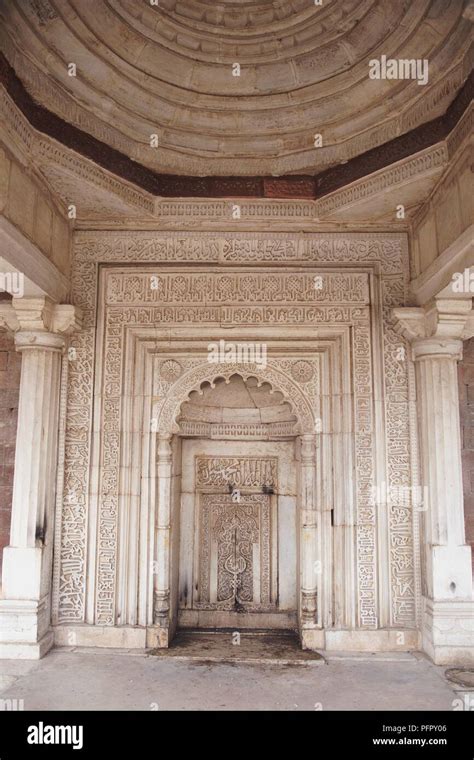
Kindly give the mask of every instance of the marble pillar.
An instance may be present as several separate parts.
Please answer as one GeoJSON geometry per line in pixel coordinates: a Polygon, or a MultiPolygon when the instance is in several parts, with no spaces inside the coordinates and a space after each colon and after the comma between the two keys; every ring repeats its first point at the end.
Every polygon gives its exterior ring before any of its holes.
{"type": "Polygon", "coordinates": [[[412,358],[416,364],[417,393],[422,481],[426,494],[421,514],[423,573],[422,583],[423,601],[422,640],[424,649],[437,664],[474,662],[474,609],[471,558],[471,549],[465,542],[465,538],[457,364],[462,356],[462,341],[472,336],[472,304],[470,299],[436,299],[433,303],[423,308],[401,308],[394,311],[398,329],[411,343],[412,358]]]}
{"type": "Polygon", "coordinates": [[[56,304],[45,298],[14,298],[12,303],[0,307],[0,324],[14,333],[15,344],[22,357],[10,541],[3,554],[2,581],[2,597],[0,601],[0,656],[6,657],[35,659],[41,657],[52,645],[50,602],[54,526],[61,366],[69,334],[80,327],[80,314],[74,306],[56,304]]]}

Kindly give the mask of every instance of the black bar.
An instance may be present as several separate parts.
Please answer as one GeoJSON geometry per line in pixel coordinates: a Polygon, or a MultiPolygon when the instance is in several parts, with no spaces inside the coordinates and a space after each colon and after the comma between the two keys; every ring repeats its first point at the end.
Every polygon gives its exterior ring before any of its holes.
{"type": "Polygon", "coordinates": [[[448,757],[458,760],[473,760],[473,715],[466,711],[441,712],[359,712],[355,711],[337,712],[210,711],[88,712],[67,712],[14,711],[0,713],[0,760],[13,760],[24,757],[94,757],[103,752],[103,758],[141,757],[147,756],[161,758],[164,754],[175,753],[181,756],[189,750],[193,759],[203,755],[254,754],[261,747],[266,759],[273,748],[279,756],[309,750],[311,758],[338,758],[346,753],[352,757],[365,753],[378,757],[405,755],[412,757],[448,757]],[[67,740],[71,743],[48,743],[50,739],[67,740]],[[217,736],[226,738],[216,744],[217,736]]]}

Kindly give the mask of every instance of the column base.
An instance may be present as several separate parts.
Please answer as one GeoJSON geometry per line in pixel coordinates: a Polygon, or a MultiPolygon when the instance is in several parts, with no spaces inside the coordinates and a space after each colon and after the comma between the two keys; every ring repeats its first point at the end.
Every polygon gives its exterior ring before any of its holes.
{"type": "Polygon", "coordinates": [[[300,632],[301,645],[303,650],[314,650],[312,651],[320,650],[325,648],[325,631],[318,628],[302,628],[300,632]]]}
{"type": "Polygon", "coordinates": [[[54,643],[54,635],[52,629],[42,637],[40,641],[34,643],[18,642],[8,642],[0,643],[0,659],[11,659],[38,660],[45,656],[52,647],[54,643]]]}
{"type": "Polygon", "coordinates": [[[0,599],[0,658],[19,659],[39,659],[45,655],[53,645],[54,636],[50,626],[49,604],[47,598],[41,601],[0,599]]]}
{"type": "Polygon", "coordinates": [[[422,648],[435,664],[444,665],[455,665],[470,666],[474,665],[474,600],[456,601],[434,601],[430,599],[424,598],[423,603],[422,642],[422,648]]]}
{"type": "Polygon", "coordinates": [[[146,647],[150,649],[161,648],[168,648],[171,641],[170,629],[158,626],[148,626],[146,630],[146,647]]]}
{"type": "Polygon", "coordinates": [[[43,553],[43,548],[37,547],[24,547],[6,546],[3,551],[2,578],[2,592],[5,599],[18,600],[35,600],[41,596],[41,573],[43,553]]]}
{"type": "Polygon", "coordinates": [[[435,599],[445,600],[450,603],[453,598],[468,599],[472,598],[473,588],[471,547],[467,545],[456,545],[454,546],[433,546],[431,550],[432,594],[435,599]]]}

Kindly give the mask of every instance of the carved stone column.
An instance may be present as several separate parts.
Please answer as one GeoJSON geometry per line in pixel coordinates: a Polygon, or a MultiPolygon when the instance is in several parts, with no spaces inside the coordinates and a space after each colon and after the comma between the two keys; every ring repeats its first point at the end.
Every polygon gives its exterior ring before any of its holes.
{"type": "Polygon", "coordinates": [[[38,659],[51,647],[53,638],[50,626],[50,597],[54,525],[61,362],[69,334],[80,327],[80,314],[74,306],[56,305],[45,297],[16,299],[0,308],[0,324],[14,332],[16,349],[21,352],[22,358],[12,506],[10,545],[4,549],[2,575],[2,598],[0,602],[0,656],[38,659]]]}
{"type": "Polygon", "coordinates": [[[303,648],[315,648],[321,646],[321,633],[317,628],[317,581],[319,577],[317,563],[317,539],[318,517],[316,501],[315,472],[315,436],[311,434],[306,434],[301,437],[300,523],[301,587],[300,612],[300,625],[303,648]]]}
{"type": "Polygon", "coordinates": [[[402,308],[393,310],[399,330],[411,343],[412,357],[416,364],[422,480],[426,495],[422,514],[424,618],[423,623],[423,647],[436,663],[463,662],[474,659],[474,611],[472,581],[471,550],[465,541],[457,362],[462,356],[462,341],[472,335],[472,300],[451,300],[439,299],[425,308],[402,308]]]}
{"type": "Polygon", "coordinates": [[[158,487],[157,508],[155,528],[154,581],[154,627],[147,630],[148,646],[165,647],[169,646],[170,636],[170,536],[172,458],[171,437],[167,435],[159,435],[157,450],[157,465],[158,487]]]}

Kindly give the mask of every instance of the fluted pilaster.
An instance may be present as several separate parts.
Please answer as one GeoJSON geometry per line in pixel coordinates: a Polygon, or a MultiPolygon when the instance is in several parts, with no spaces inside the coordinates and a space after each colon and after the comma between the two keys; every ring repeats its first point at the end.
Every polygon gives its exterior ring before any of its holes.
{"type": "Polygon", "coordinates": [[[18,656],[41,656],[46,645],[41,643],[49,629],[49,596],[52,568],[52,543],[54,532],[54,511],[56,479],[61,364],[69,333],[79,327],[80,314],[74,307],[67,305],[56,305],[46,298],[17,299],[0,308],[0,323],[14,333],[16,348],[22,355],[10,542],[3,555],[1,615],[6,614],[6,623],[0,635],[0,649],[6,648],[7,657],[12,645],[18,656]]]}
{"type": "Polygon", "coordinates": [[[424,605],[423,638],[424,647],[436,662],[454,662],[474,658],[474,649],[471,627],[464,628],[464,621],[473,615],[471,549],[465,542],[465,538],[457,364],[462,356],[462,341],[472,335],[472,300],[453,300],[439,299],[424,308],[394,309],[398,330],[411,344],[412,357],[416,365],[421,465],[423,483],[426,493],[422,515],[422,545],[424,561],[423,593],[425,598],[424,605]]]}

